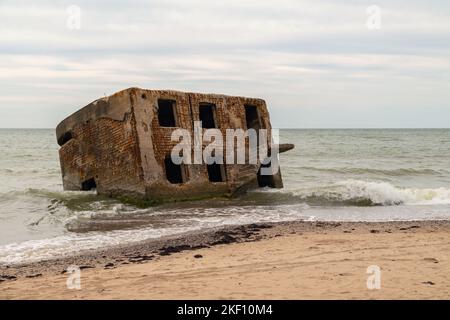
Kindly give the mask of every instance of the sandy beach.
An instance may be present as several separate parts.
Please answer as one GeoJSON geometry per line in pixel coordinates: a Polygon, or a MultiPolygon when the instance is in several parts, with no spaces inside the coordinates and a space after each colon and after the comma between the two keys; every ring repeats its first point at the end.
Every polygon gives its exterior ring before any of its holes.
{"type": "Polygon", "coordinates": [[[148,242],[132,246],[87,253],[74,257],[22,266],[3,266],[0,270],[0,299],[7,299],[450,299],[450,222],[442,221],[424,222],[344,223],[295,222],[234,227],[148,242]],[[64,265],[76,264],[81,267],[81,290],[68,289],[66,283],[68,275],[64,271],[64,265]],[[380,289],[368,290],[367,285],[367,268],[373,264],[381,268],[380,289]]]}

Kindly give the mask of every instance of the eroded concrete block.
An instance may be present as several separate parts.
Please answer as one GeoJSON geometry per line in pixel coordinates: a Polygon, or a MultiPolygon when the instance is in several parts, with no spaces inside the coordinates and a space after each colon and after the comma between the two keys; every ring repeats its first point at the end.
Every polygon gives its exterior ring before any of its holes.
{"type": "MultiPolygon", "coordinates": [[[[147,90],[136,88],[129,88],[107,97],[96,100],[65,119],[56,128],[57,141],[61,147],[59,151],[64,190],[89,190],[95,188],[98,193],[121,198],[152,201],[190,199],[217,196],[230,196],[241,190],[261,186],[282,187],[281,171],[269,177],[257,178],[262,162],[241,164],[227,163],[210,168],[205,164],[183,164],[179,166],[167,162],[173,147],[180,142],[171,140],[172,132],[178,128],[187,129],[194,137],[194,122],[202,119],[205,126],[219,129],[225,138],[227,129],[267,129],[270,137],[271,127],[270,120],[265,101],[260,99],[212,94],[191,93],[168,90],[147,90]]],[[[283,145],[278,149],[285,151],[292,149],[294,145],[283,145]]],[[[208,143],[202,142],[204,148],[208,143]]]]}

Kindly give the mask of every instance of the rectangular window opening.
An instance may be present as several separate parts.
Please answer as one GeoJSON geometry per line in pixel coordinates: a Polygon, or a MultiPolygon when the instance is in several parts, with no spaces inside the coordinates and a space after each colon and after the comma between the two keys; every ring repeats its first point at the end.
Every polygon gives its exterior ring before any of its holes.
{"type": "Polygon", "coordinates": [[[59,136],[58,143],[61,147],[62,146],[72,139],[73,139],[73,135],[71,131],[67,131],[69,132],[65,132],[60,138],[59,136]]]}
{"type": "Polygon", "coordinates": [[[83,191],[87,191],[92,190],[97,188],[96,183],[94,178],[92,178],[87,180],[86,180],[82,182],[81,186],[81,190],[83,191]]]}
{"type": "Polygon", "coordinates": [[[172,157],[166,157],[165,160],[165,165],[166,177],[169,182],[173,184],[179,184],[184,182],[185,180],[184,167],[180,164],[181,165],[174,164],[171,158],[172,157]]]}
{"type": "Polygon", "coordinates": [[[222,164],[212,163],[214,164],[207,164],[208,177],[210,182],[224,182],[225,180],[225,173],[222,164]]]}
{"type": "Polygon", "coordinates": [[[205,128],[217,128],[216,119],[216,106],[213,104],[205,103],[201,103],[199,106],[199,117],[201,122],[202,120],[202,127],[205,128]]]}
{"type": "Polygon", "coordinates": [[[258,186],[262,188],[265,187],[275,188],[274,176],[272,175],[262,175],[261,172],[261,168],[269,168],[271,167],[271,163],[267,163],[269,164],[262,164],[257,174],[257,176],[258,186]]]}
{"type": "Polygon", "coordinates": [[[172,100],[164,99],[158,99],[158,115],[159,125],[162,127],[176,127],[177,125],[176,108],[176,101],[172,100]]]}
{"type": "Polygon", "coordinates": [[[261,129],[261,123],[257,107],[252,105],[245,105],[245,113],[246,119],[247,129],[254,129],[256,130],[261,129]]]}

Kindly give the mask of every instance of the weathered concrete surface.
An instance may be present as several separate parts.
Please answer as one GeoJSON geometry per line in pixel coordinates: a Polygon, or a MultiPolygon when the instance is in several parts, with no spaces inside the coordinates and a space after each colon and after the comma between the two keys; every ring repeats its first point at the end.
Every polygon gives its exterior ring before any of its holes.
{"type": "MultiPolygon", "coordinates": [[[[245,106],[254,106],[257,110],[260,128],[268,129],[270,137],[271,124],[265,101],[260,99],[210,94],[188,93],[169,90],[147,90],[136,88],[130,88],[107,97],[95,101],[78,111],[61,122],[56,129],[57,140],[61,147],[59,152],[63,178],[63,185],[66,190],[80,190],[92,187],[93,180],[99,194],[137,199],[158,200],[168,200],[188,199],[215,196],[229,196],[240,190],[258,186],[257,176],[260,164],[224,164],[223,171],[225,176],[222,182],[210,182],[206,165],[184,165],[185,181],[175,184],[168,182],[164,165],[164,158],[170,155],[172,149],[178,142],[171,141],[171,135],[174,129],[181,128],[188,130],[193,137],[194,122],[199,120],[199,103],[207,103],[215,105],[215,118],[217,126],[224,136],[226,129],[247,129],[245,106]],[[158,99],[167,99],[175,102],[176,127],[163,127],[158,123],[158,99]]],[[[281,171],[273,177],[274,187],[282,187],[281,171]]],[[[280,151],[290,150],[293,145],[280,146],[280,151]]]]}

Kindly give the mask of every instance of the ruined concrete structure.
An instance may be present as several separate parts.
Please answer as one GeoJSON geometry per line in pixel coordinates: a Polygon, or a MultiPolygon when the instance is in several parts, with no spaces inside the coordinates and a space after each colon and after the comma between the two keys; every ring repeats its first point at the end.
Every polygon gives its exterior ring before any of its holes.
{"type": "MultiPolygon", "coordinates": [[[[213,196],[230,196],[241,190],[261,186],[282,187],[281,171],[272,176],[258,175],[261,164],[207,164],[175,165],[170,158],[171,150],[178,142],[171,141],[172,131],[176,128],[182,128],[193,131],[193,121],[203,121],[203,128],[219,128],[225,137],[225,130],[229,128],[253,128],[257,130],[263,128],[272,130],[265,101],[260,99],[210,94],[188,93],[176,91],[147,90],[136,88],[129,88],[107,97],[96,100],[65,119],[58,125],[56,130],[63,181],[64,190],[84,190],[97,189],[97,193],[118,197],[126,196],[135,199],[164,200],[191,199],[213,196]]],[[[292,149],[293,145],[281,146],[282,151],[292,149]]]]}

